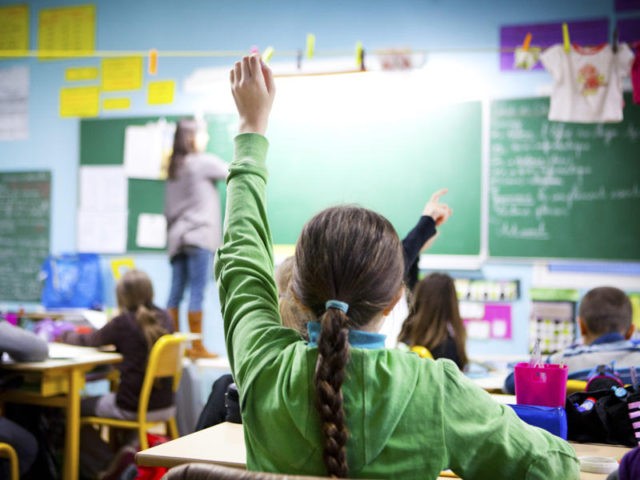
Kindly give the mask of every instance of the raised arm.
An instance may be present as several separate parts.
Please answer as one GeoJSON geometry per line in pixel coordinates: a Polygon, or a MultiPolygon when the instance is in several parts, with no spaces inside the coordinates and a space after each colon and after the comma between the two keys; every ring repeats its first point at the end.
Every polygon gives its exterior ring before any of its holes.
{"type": "Polygon", "coordinates": [[[295,331],[281,327],[278,309],[278,298],[274,274],[271,234],[267,220],[265,195],[267,174],[265,163],[268,142],[264,137],[275,92],[272,76],[268,68],[262,64],[256,55],[237,62],[231,73],[232,90],[240,118],[240,133],[235,140],[235,152],[227,182],[226,221],[223,244],[217,251],[215,273],[219,289],[225,330],[225,340],[234,378],[241,391],[246,391],[245,386],[287,345],[299,339],[295,331]]]}
{"type": "Polygon", "coordinates": [[[417,281],[419,254],[430,247],[434,242],[438,235],[436,227],[445,223],[452,214],[452,209],[446,204],[441,202],[440,198],[449,191],[446,189],[441,189],[432,194],[430,198],[424,206],[422,215],[415,227],[411,230],[403,240],[403,249],[405,264],[405,280],[411,290],[417,281]]]}

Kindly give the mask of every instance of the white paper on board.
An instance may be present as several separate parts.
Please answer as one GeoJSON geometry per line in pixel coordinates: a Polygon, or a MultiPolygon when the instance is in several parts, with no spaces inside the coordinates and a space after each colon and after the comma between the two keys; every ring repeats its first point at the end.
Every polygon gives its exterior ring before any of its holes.
{"type": "Polygon", "coordinates": [[[80,171],[80,211],[106,212],[121,212],[127,210],[128,200],[128,184],[123,166],[81,166],[80,171]]]}
{"type": "Polygon", "coordinates": [[[136,245],[140,247],[149,248],[165,248],[166,244],[166,220],[164,216],[165,215],[144,213],[139,215],[137,225],[136,245]]]}
{"type": "Polygon", "coordinates": [[[7,140],[24,140],[28,138],[28,104],[29,82],[29,69],[25,66],[18,66],[14,67],[0,69],[0,141],[7,140]]]}
{"type": "Polygon", "coordinates": [[[107,253],[124,253],[126,250],[127,226],[127,215],[126,211],[118,212],[101,212],[81,210],[78,213],[77,242],[77,248],[79,252],[107,253]]]}
{"type": "Polygon", "coordinates": [[[139,126],[138,125],[128,126],[125,131],[124,166],[127,178],[155,179],[162,179],[166,178],[167,159],[171,152],[173,144],[173,138],[176,124],[160,121],[139,126]]]}

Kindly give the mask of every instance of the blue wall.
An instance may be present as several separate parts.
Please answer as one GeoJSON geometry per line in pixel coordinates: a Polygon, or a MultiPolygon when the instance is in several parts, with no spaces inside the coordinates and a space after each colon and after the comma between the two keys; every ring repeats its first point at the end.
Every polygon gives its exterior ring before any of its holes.
{"type": "MultiPolygon", "coordinates": [[[[551,80],[545,72],[500,72],[497,52],[500,26],[504,24],[546,22],[607,17],[614,21],[613,0],[539,0],[535,2],[520,0],[497,0],[481,2],[473,0],[371,1],[304,0],[288,1],[241,0],[231,1],[195,0],[97,0],[97,50],[221,50],[246,51],[251,45],[272,46],[281,51],[302,48],[308,31],[316,34],[316,51],[351,50],[358,39],[369,49],[406,46],[434,51],[426,59],[449,58],[467,65],[474,73],[469,82],[483,81],[490,98],[537,95],[551,80]]],[[[58,94],[64,83],[64,69],[73,66],[99,66],[99,58],[44,62],[28,59],[0,61],[0,68],[16,65],[30,66],[29,140],[0,142],[0,171],[49,169],[53,176],[51,247],[53,253],[74,251],[76,243],[76,215],[78,191],[79,135],[78,120],[58,118],[58,94]]],[[[532,282],[533,271],[530,263],[512,264],[487,263],[481,271],[465,272],[488,278],[521,279],[524,298],[514,304],[514,339],[507,342],[470,342],[471,353],[525,353],[527,349],[528,290],[532,282]]],[[[168,59],[160,57],[160,77],[179,80],[174,105],[164,108],[146,106],[143,91],[126,94],[132,99],[132,109],[116,116],[194,112],[203,101],[198,96],[183,94],[179,85],[196,68],[208,66],[231,66],[233,58],[190,58],[168,59]]],[[[165,304],[169,283],[169,266],[165,255],[141,254],[134,256],[137,266],[150,274],[154,281],[158,304],[165,304]]],[[[224,351],[217,295],[212,287],[207,296],[205,334],[206,345],[217,351],[224,351]]],[[[40,8],[79,4],[83,2],[42,0],[29,2],[31,46],[37,45],[37,18],[40,8]]],[[[107,281],[109,300],[113,301],[112,284],[107,281]]],[[[0,0],[0,6],[18,2],[0,0]]]]}

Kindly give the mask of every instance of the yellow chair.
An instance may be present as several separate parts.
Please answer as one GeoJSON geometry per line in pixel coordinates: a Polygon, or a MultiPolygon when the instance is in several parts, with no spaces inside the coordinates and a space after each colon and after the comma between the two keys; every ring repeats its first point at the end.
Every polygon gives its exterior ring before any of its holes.
{"type": "Polygon", "coordinates": [[[165,420],[147,421],[148,404],[152,389],[156,379],[172,377],[172,386],[173,392],[177,392],[183,369],[183,361],[186,337],[180,334],[168,334],[159,338],[151,349],[139,400],[137,416],[136,420],[125,420],[103,417],[90,416],[80,418],[81,423],[125,429],[131,429],[138,430],[140,446],[143,450],[149,448],[146,433],[152,427],[164,423],[168,435],[174,439],[179,437],[175,415],[165,420]]]}
{"type": "Polygon", "coordinates": [[[14,448],[10,445],[6,443],[0,442],[0,457],[9,459],[10,469],[10,476],[11,480],[19,480],[19,466],[17,454],[14,448]]]}
{"type": "Polygon", "coordinates": [[[426,347],[417,345],[418,346],[412,346],[410,350],[415,353],[421,358],[426,358],[433,359],[433,357],[430,351],[426,347]]]}

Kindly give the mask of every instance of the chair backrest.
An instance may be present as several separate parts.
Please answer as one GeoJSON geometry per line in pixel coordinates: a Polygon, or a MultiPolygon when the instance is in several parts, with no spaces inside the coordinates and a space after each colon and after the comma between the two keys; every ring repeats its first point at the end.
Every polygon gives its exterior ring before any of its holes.
{"type": "Polygon", "coordinates": [[[196,463],[188,463],[170,469],[162,478],[162,480],[325,480],[330,477],[301,476],[295,475],[260,472],[255,472],[212,464],[196,463]]]}
{"type": "Polygon", "coordinates": [[[177,391],[182,374],[186,336],[179,334],[167,334],[160,337],[154,344],[149,354],[146,371],[140,395],[138,413],[141,418],[145,418],[149,400],[156,379],[172,377],[172,389],[174,393],[177,391]]]}

